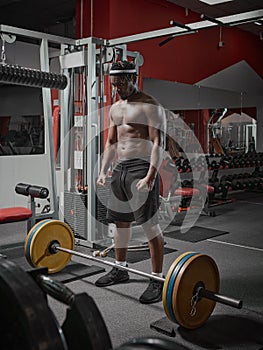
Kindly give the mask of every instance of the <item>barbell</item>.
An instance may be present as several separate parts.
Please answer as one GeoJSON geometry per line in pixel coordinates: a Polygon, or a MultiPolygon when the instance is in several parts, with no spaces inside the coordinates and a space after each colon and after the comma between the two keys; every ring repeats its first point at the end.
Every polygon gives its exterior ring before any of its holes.
{"type": "Polygon", "coordinates": [[[47,219],[37,223],[32,227],[27,236],[25,241],[24,248],[26,258],[30,265],[34,267],[47,267],[50,274],[61,271],[67,264],[73,255],[127,271],[147,278],[156,280],[163,283],[163,287],[162,300],[165,313],[170,320],[177,323],[186,328],[193,329],[200,327],[207,321],[214,309],[216,302],[236,308],[241,309],[243,302],[234,298],[219,294],[220,281],[218,268],[215,262],[210,256],[194,252],[186,252],[177,257],[170,267],[165,278],[159,277],[142,271],[127,267],[117,265],[113,262],[105,260],[73,250],[75,241],[73,232],[67,224],[58,220],[47,219]]]}

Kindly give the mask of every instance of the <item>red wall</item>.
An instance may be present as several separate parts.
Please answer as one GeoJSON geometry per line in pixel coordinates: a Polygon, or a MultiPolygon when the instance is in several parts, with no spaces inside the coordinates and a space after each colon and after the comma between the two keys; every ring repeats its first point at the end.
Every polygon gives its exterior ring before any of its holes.
{"type": "MultiPolygon", "coordinates": [[[[135,42],[128,45],[128,50],[138,51],[144,56],[144,64],[141,69],[141,76],[193,84],[244,59],[263,79],[263,42],[256,35],[234,28],[222,28],[222,40],[226,43],[223,48],[218,48],[219,34],[219,27],[201,30],[197,33],[175,38],[163,47],[159,47],[159,44],[165,37],[135,42]]],[[[168,22],[172,19],[180,23],[192,23],[200,20],[199,15],[190,11],[187,17],[184,8],[163,0],[93,0],[93,23],[92,36],[109,39],[170,27],[168,22]]],[[[83,0],[84,16],[83,38],[89,36],[91,32],[91,24],[90,17],[91,9],[90,0],[83,0]]],[[[80,36],[80,0],[77,0],[77,9],[76,13],[77,25],[76,37],[80,36]]]]}

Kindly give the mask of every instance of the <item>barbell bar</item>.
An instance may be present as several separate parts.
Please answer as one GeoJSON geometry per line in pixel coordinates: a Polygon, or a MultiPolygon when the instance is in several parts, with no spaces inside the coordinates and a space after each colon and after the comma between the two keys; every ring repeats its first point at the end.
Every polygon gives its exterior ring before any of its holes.
{"type": "Polygon", "coordinates": [[[193,252],[187,252],[180,255],[171,265],[165,278],[160,277],[126,266],[120,266],[113,262],[101,259],[94,256],[75,251],[74,248],[75,242],[74,235],[70,227],[64,222],[57,220],[46,219],[35,224],[29,232],[26,238],[24,247],[26,259],[32,267],[47,267],[49,273],[55,273],[61,271],[67,264],[73,255],[109,266],[118,268],[140,276],[158,281],[164,284],[163,289],[162,300],[165,313],[170,320],[177,323],[186,328],[193,329],[200,327],[207,321],[214,309],[216,302],[236,308],[241,309],[243,302],[234,298],[219,294],[220,281],[218,268],[215,262],[210,256],[193,252]]]}
{"type": "Polygon", "coordinates": [[[86,254],[74,251],[74,250],[69,249],[61,247],[58,242],[54,242],[50,245],[49,249],[52,254],[56,254],[59,250],[66,253],[84,258],[98,262],[113,267],[117,267],[128,272],[143,276],[143,277],[150,278],[154,279],[160,282],[164,282],[165,280],[164,278],[156,276],[154,276],[148,273],[135,269],[125,266],[120,266],[113,262],[108,261],[106,260],[102,260],[98,258],[91,255],[86,254]]]}

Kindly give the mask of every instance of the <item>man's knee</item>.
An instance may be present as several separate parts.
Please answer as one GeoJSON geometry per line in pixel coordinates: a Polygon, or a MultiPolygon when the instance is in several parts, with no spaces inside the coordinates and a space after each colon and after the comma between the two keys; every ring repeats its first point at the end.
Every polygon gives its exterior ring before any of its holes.
{"type": "Polygon", "coordinates": [[[130,239],[131,235],[131,227],[130,229],[131,223],[127,222],[116,222],[116,229],[114,235],[115,244],[115,248],[126,248],[128,247],[128,243],[130,239]]]}
{"type": "Polygon", "coordinates": [[[148,240],[149,241],[150,241],[155,238],[163,238],[163,235],[160,227],[159,224],[152,225],[148,224],[143,224],[142,226],[145,234],[148,240]]]}
{"type": "Polygon", "coordinates": [[[131,222],[115,222],[116,227],[121,229],[124,228],[130,228],[131,226],[131,222]]]}

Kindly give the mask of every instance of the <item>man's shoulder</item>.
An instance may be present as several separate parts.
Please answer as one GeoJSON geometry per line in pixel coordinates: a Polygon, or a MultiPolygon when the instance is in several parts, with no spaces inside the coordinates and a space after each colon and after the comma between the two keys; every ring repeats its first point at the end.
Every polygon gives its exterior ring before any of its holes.
{"type": "Polygon", "coordinates": [[[114,102],[110,107],[110,111],[114,111],[117,107],[118,109],[118,107],[120,103],[119,99],[118,101],[114,102]]]}
{"type": "Polygon", "coordinates": [[[142,91],[141,94],[141,102],[153,105],[157,105],[159,106],[160,104],[156,98],[151,95],[147,93],[142,91]]]}
{"type": "Polygon", "coordinates": [[[153,105],[160,106],[160,102],[153,96],[144,92],[145,98],[145,103],[149,103],[153,105]]]}

